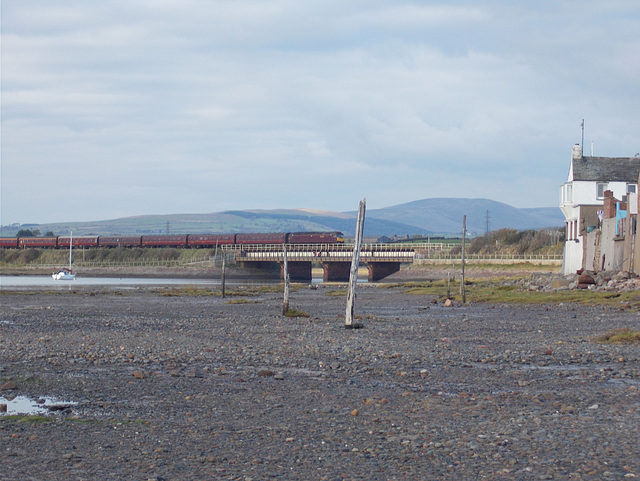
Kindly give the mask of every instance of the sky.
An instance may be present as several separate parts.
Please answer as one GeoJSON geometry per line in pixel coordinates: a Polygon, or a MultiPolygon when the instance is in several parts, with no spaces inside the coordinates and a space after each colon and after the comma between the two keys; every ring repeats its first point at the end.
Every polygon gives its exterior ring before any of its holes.
{"type": "Polygon", "coordinates": [[[640,3],[636,0],[475,1],[333,0],[101,0],[1,0],[1,79],[0,224],[104,220],[146,214],[209,213],[227,210],[304,208],[339,212],[356,210],[362,198],[374,209],[435,197],[487,198],[517,207],[553,207],[559,205],[559,187],[567,178],[572,145],[582,142],[581,122],[584,118],[584,150],[601,156],[630,157],[640,152],[640,3]]]}

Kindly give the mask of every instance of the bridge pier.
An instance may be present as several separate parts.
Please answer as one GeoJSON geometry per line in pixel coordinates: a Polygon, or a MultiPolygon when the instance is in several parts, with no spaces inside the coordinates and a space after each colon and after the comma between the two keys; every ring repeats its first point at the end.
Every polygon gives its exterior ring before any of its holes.
{"type": "MultiPolygon", "coordinates": [[[[312,282],[312,263],[309,261],[287,261],[290,280],[293,281],[297,281],[312,282]]],[[[284,280],[284,261],[280,265],[280,278],[284,280]]]]}
{"type": "Polygon", "coordinates": [[[323,272],[323,282],[349,282],[351,262],[322,262],[323,272]]]}
{"type": "Polygon", "coordinates": [[[278,274],[278,269],[277,271],[278,264],[274,262],[262,261],[242,261],[237,264],[239,268],[245,269],[249,269],[254,270],[256,274],[260,273],[261,277],[266,275],[270,278],[277,278],[278,274]]]}
{"type": "Polygon", "coordinates": [[[368,282],[375,282],[380,280],[400,270],[400,262],[370,262],[367,264],[368,270],[368,282]]]}

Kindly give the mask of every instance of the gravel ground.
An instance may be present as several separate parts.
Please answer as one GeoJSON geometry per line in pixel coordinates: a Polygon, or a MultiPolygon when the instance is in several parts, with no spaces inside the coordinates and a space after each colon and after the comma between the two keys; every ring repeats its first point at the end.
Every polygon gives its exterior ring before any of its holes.
{"type": "Polygon", "coordinates": [[[153,290],[42,293],[3,291],[0,300],[0,404],[17,396],[58,400],[46,418],[0,414],[0,480],[190,480],[213,479],[254,480],[526,480],[555,479],[616,480],[640,477],[640,346],[593,343],[593,337],[618,327],[640,328],[637,312],[570,305],[525,306],[475,305],[447,307],[432,304],[430,298],[405,294],[400,288],[359,287],[356,310],[364,329],[344,330],[345,297],[327,295],[331,287],[292,291],[290,305],[311,315],[306,318],[286,318],[281,315],[281,294],[260,294],[236,304],[218,297],[167,297],[153,290]]]}

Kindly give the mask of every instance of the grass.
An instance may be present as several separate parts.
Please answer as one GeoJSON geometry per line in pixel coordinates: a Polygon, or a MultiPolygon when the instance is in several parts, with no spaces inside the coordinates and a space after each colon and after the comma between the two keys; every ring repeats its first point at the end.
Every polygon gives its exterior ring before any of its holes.
{"type": "Polygon", "coordinates": [[[331,290],[326,292],[325,295],[328,296],[347,296],[348,292],[346,289],[343,289],[339,290],[331,290]]]}
{"type": "MultiPolygon", "coordinates": [[[[640,311],[640,291],[616,292],[604,292],[578,289],[559,291],[531,291],[523,289],[515,285],[504,285],[505,278],[496,277],[484,279],[467,279],[465,283],[466,301],[480,303],[535,304],[577,303],[582,305],[622,307],[640,311]]],[[[443,299],[447,297],[447,280],[439,280],[420,283],[392,284],[384,286],[384,288],[400,288],[411,294],[418,295],[428,295],[443,299]]],[[[452,299],[461,299],[459,282],[451,282],[450,291],[452,299]]],[[[512,281],[518,278],[509,277],[512,281]]]]}
{"type": "Polygon", "coordinates": [[[33,424],[41,423],[45,423],[54,421],[54,418],[50,416],[36,415],[23,415],[19,414],[17,415],[12,415],[0,416],[0,421],[16,421],[33,424]]]}
{"type": "Polygon", "coordinates": [[[283,314],[287,317],[309,317],[309,314],[303,311],[294,308],[290,308],[283,314]]]}
{"type": "MultiPolygon", "coordinates": [[[[184,296],[189,297],[205,297],[210,296],[221,297],[222,293],[221,290],[216,290],[209,288],[201,288],[193,286],[187,286],[183,287],[166,288],[162,290],[161,296],[166,297],[180,297],[184,296]]],[[[252,290],[225,290],[225,296],[231,297],[242,296],[251,296],[256,295],[256,292],[252,290]]]]}
{"type": "Polygon", "coordinates": [[[192,286],[186,286],[184,287],[178,287],[170,288],[163,290],[161,295],[164,297],[180,297],[184,296],[195,297],[210,296],[221,295],[211,289],[199,288],[192,286]]]}
{"type": "Polygon", "coordinates": [[[603,335],[596,338],[595,339],[596,342],[609,343],[640,343],[640,331],[634,331],[628,328],[622,328],[620,329],[613,330],[603,335]]]}

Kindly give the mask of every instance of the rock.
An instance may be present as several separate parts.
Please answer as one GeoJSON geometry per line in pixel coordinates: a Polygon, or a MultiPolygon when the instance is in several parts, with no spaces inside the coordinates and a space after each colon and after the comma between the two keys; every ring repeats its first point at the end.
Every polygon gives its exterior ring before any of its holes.
{"type": "Polygon", "coordinates": [[[453,305],[453,301],[450,299],[446,299],[444,303],[444,307],[452,307],[453,305]]]}
{"type": "Polygon", "coordinates": [[[265,369],[258,371],[258,376],[261,377],[271,377],[275,375],[275,374],[273,371],[265,369]]]}
{"type": "Polygon", "coordinates": [[[572,282],[568,279],[564,278],[556,278],[551,281],[550,286],[553,289],[559,289],[567,287],[568,288],[572,282]]]}
{"type": "Polygon", "coordinates": [[[578,278],[578,285],[592,285],[596,283],[594,277],[591,275],[586,273],[582,273],[578,278]]]}
{"type": "Polygon", "coordinates": [[[13,390],[18,389],[18,387],[16,383],[12,381],[8,381],[0,386],[0,390],[13,390]]]}

